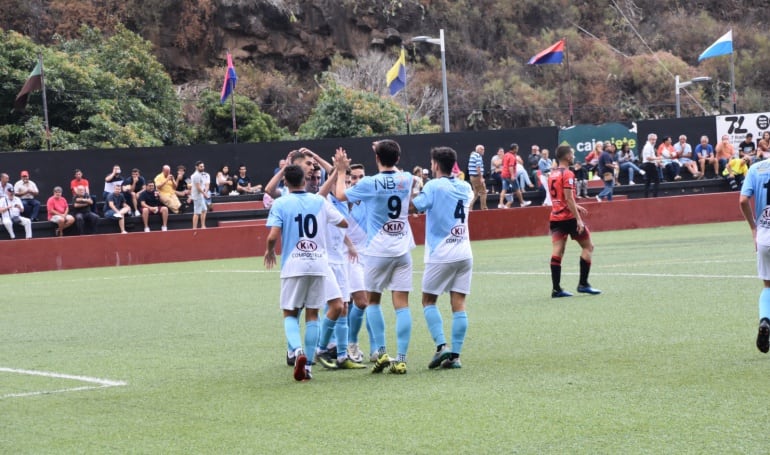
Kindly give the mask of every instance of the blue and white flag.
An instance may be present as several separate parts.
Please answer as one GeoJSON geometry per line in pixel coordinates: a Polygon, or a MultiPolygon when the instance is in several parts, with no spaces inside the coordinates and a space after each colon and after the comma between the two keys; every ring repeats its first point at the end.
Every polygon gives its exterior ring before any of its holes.
{"type": "Polygon", "coordinates": [[[698,60],[699,62],[705,59],[733,53],[733,46],[732,29],[710,46],[699,56],[698,60]]]}

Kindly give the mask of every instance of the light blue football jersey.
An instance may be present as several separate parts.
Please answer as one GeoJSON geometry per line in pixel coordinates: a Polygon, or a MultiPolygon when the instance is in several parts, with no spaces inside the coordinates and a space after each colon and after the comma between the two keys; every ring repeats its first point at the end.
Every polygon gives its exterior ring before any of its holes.
{"type": "Polygon", "coordinates": [[[741,191],[742,195],[754,198],[755,210],[755,221],[757,228],[756,240],[757,244],[765,246],[770,244],[770,207],[767,206],[768,202],[768,194],[770,187],[770,160],[764,160],[756,163],[751,166],[743,183],[741,191]]]}
{"type": "Polygon", "coordinates": [[[269,212],[267,223],[267,227],[281,227],[281,278],[301,276],[323,276],[328,274],[329,266],[326,241],[326,232],[329,228],[328,224],[336,225],[344,219],[341,213],[327,200],[320,196],[302,191],[287,194],[275,200],[269,212]]]}
{"type": "Polygon", "coordinates": [[[469,203],[473,198],[473,192],[471,187],[467,182],[451,177],[443,177],[428,181],[412,203],[418,211],[426,211],[425,246],[425,263],[448,263],[472,258],[468,225],[468,217],[470,213],[469,203]]]}
{"type": "Polygon", "coordinates": [[[367,238],[366,247],[364,252],[367,256],[384,257],[397,257],[407,253],[413,248],[414,243],[410,226],[408,220],[408,211],[413,179],[411,173],[394,171],[385,171],[372,176],[363,177],[355,186],[347,189],[345,193],[348,200],[352,202],[363,201],[366,208],[366,216],[365,227],[367,238]]]}

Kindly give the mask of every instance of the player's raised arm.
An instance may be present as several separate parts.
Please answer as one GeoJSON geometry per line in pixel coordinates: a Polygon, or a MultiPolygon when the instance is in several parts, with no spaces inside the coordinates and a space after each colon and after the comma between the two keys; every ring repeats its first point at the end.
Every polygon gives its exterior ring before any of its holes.
{"type": "MultiPolygon", "coordinates": [[[[350,165],[351,160],[348,158],[344,149],[340,147],[336,151],[335,155],[333,159],[335,168],[338,175],[344,175],[344,174],[350,165]]],[[[347,201],[347,197],[345,193],[346,189],[345,179],[340,179],[336,179],[335,192],[336,198],[341,201],[347,201]]]]}

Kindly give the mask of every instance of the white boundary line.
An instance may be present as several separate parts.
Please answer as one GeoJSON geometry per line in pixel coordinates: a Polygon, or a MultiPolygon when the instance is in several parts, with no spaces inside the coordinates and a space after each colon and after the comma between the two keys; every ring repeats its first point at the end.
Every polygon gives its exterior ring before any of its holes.
{"type": "MultiPolygon", "coordinates": [[[[716,279],[727,278],[750,279],[758,279],[757,275],[727,275],[721,274],[717,275],[701,274],[688,274],[684,273],[680,274],[664,273],[640,273],[628,272],[624,273],[612,272],[603,272],[599,270],[593,270],[592,276],[632,277],[665,278],[701,278],[716,279]]],[[[550,276],[550,271],[534,272],[515,272],[507,271],[503,272],[489,271],[474,271],[473,275],[490,275],[513,276],[550,276]]],[[[278,273],[277,269],[273,271],[261,270],[208,270],[207,273],[254,273],[258,274],[269,273],[278,273]]],[[[562,272],[562,275],[572,275],[577,276],[578,272],[562,272]]],[[[413,274],[420,274],[424,271],[414,269],[413,274]]]]}
{"type": "Polygon", "coordinates": [[[71,392],[113,387],[126,386],[128,383],[124,381],[119,381],[92,377],[66,374],[34,370],[17,369],[4,367],[0,367],[0,372],[10,373],[34,376],[39,376],[58,379],[66,379],[89,383],[94,385],[52,390],[38,391],[0,395],[0,399],[33,396],[53,394],[58,393],[71,392]]]}

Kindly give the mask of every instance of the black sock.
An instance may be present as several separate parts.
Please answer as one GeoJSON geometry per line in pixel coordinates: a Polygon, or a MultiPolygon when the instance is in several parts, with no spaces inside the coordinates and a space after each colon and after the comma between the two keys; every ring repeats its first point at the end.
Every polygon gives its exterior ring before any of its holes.
{"type": "Polygon", "coordinates": [[[588,277],[590,270],[591,266],[591,262],[584,259],[580,256],[580,273],[579,286],[588,286],[588,277]]]}
{"type": "Polygon", "coordinates": [[[458,359],[460,355],[457,353],[452,352],[450,355],[450,358],[451,360],[458,359]]]}
{"type": "Polygon", "coordinates": [[[436,351],[437,352],[439,352],[446,346],[445,342],[444,344],[438,345],[436,351]]]}
{"type": "Polygon", "coordinates": [[[553,286],[553,290],[557,291],[561,290],[560,284],[561,270],[561,257],[553,256],[552,255],[550,263],[552,282],[553,286]]]}

